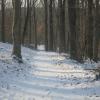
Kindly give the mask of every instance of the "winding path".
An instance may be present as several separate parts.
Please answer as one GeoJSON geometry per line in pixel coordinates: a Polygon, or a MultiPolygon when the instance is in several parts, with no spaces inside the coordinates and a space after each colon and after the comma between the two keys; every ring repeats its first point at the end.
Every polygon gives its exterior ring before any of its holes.
{"type": "Polygon", "coordinates": [[[4,86],[1,88],[0,89],[0,100],[100,100],[100,81],[94,81],[94,76],[92,72],[86,71],[84,70],[84,66],[81,65],[76,62],[62,56],[56,53],[49,53],[41,51],[24,51],[26,52],[30,52],[29,56],[27,53],[23,54],[24,58],[24,60],[28,63],[24,65],[19,65],[22,66],[14,72],[8,73],[7,74],[9,75],[4,78],[9,80],[6,80],[2,82],[7,82],[6,86],[4,86]],[[35,54],[34,55],[34,56],[31,55],[35,54]],[[7,88],[2,88],[5,87],[7,88]]]}

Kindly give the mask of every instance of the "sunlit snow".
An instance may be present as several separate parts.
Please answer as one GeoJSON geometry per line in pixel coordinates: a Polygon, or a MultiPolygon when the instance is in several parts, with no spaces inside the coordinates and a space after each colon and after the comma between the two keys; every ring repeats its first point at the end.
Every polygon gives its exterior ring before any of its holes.
{"type": "MultiPolygon", "coordinates": [[[[54,53],[55,52],[36,51],[23,47],[22,50],[22,54],[24,63],[23,64],[19,64],[15,61],[12,60],[11,56],[12,46],[9,44],[0,43],[0,100],[100,100],[100,82],[98,79],[96,82],[94,72],[88,70],[84,70],[84,69],[89,68],[94,68],[96,65],[96,63],[90,63],[80,64],[75,61],[72,60],[62,54],[54,53]]],[[[41,45],[40,49],[43,50],[42,46],[41,45]]]]}

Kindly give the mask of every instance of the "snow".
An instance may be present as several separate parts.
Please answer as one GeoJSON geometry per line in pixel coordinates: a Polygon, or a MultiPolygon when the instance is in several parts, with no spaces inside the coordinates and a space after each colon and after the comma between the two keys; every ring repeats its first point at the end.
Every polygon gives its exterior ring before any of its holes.
{"type": "MultiPolygon", "coordinates": [[[[87,61],[85,64],[80,64],[73,60],[69,59],[68,55],[65,56],[65,54],[60,54],[52,52],[38,51],[32,50],[28,48],[23,47],[22,50],[22,54],[24,63],[20,64],[13,60],[11,56],[12,49],[12,45],[5,43],[0,43],[0,100],[100,100],[100,83],[99,79],[97,82],[95,79],[95,75],[93,71],[85,70],[83,69],[94,68],[98,65],[97,64],[93,62],[91,63],[87,61]]],[[[40,49],[43,50],[42,47],[44,46],[41,46],[40,49]]]]}

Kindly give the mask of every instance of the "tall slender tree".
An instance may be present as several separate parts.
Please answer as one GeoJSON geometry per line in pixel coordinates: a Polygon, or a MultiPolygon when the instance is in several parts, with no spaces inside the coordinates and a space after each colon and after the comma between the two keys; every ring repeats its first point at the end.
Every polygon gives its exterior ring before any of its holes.
{"type": "Polygon", "coordinates": [[[45,12],[45,50],[48,51],[48,0],[44,0],[45,12]]]}
{"type": "Polygon", "coordinates": [[[29,4],[29,0],[28,0],[25,2],[27,5],[27,12],[26,13],[24,26],[22,36],[22,43],[24,44],[25,35],[27,34],[27,31],[29,19],[30,9],[29,4]]]}
{"type": "Polygon", "coordinates": [[[76,54],[77,50],[76,39],[76,8],[75,10],[76,5],[76,1],[74,0],[68,0],[68,11],[69,19],[70,33],[70,54],[72,59],[77,59],[77,52],[76,54]]]}
{"type": "Polygon", "coordinates": [[[88,10],[87,8],[88,12],[88,26],[87,39],[87,57],[91,59],[93,59],[93,0],[88,0],[88,10]]]}
{"type": "Polygon", "coordinates": [[[59,46],[59,52],[65,52],[66,51],[66,47],[65,36],[65,0],[58,0],[58,8],[59,12],[58,10],[59,14],[59,18],[58,22],[59,26],[58,24],[59,30],[59,36],[58,34],[59,40],[59,44],[58,42],[59,46]]]}
{"type": "Polygon", "coordinates": [[[22,61],[21,50],[21,27],[20,29],[21,22],[20,24],[21,20],[21,0],[12,0],[13,4],[13,14],[14,12],[13,20],[13,28],[12,32],[13,36],[13,50],[12,54],[14,59],[17,59],[20,63],[22,61]]]}
{"type": "Polygon", "coordinates": [[[94,58],[93,56],[94,61],[98,61],[98,56],[99,50],[100,36],[100,11],[99,13],[100,9],[100,3],[99,5],[100,0],[96,0],[96,4],[95,15],[95,26],[94,39],[94,54],[93,52],[94,56],[93,54],[94,58]]]}
{"type": "Polygon", "coordinates": [[[49,2],[49,26],[48,39],[48,49],[52,51],[53,51],[53,40],[54,42],[53,35],[54,35],[53,32],[53,10],[52,12],[53,6],[53,1],[51,0],[49,2]]]}
{"type": "Polygon", "coordinates": [[[4,42],[5,42],[5,0],[1,0],[1,20],[2,18],[1,23],[1,41],[4,42]]]}
{"type": "Polygon", "coordinates": [[[35,49],[37,49],[37,21],[36,14],[36,10],[35,5],[37,0],[33,0],[33,17],[34,21],[33,25],[34,29],[34,39],[35,49]]]}

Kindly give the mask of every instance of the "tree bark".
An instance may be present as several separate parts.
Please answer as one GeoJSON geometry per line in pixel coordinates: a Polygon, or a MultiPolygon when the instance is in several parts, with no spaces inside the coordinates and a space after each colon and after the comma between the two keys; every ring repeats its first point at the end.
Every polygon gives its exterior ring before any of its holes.
{"type": "Polygon", "coordinates": [[[87,56],[88,58],[93,59],[93,0],[88,0],[88,27],[87,40],[87,56]]]}
{"type": "Polygon", "coordinates": [[[5,0],[1,0],[1,20],[2,18],[1,22],[2,20],[1,29],[1,41],[4,42],[5,42],[5,0]]]}
{"type": "Polygon", "coordinates": [[[99,11],[100,9],[99,0],[96,0],[96,4],[95,15],[95,26],[94,39],[94,54],[93,52],[94,56],[93,54],[94,58],[93,56],[94,61],[96,61],[97,62],[99,58],[98,57],[99,49],[100,35],[100,15],[99,11]]]}
{"type": "Polygon", "coordinates": [[[37,26],[36,28],[37,24],[36,14],[35,7],[35,1],[33,1],[33,11],[34,23],[34,37],[35,49],[37,49],[37,26]]]}
{"type": "Polygon", "coordinates": [[[58,0],[58,4],[59,14],[59,18],[58,22],[59,26],[58,24],[59,30],[59,36],[58,34],[59,40],[59,44],[58,42],[59,48],[59,52],[65,52],[66,50],[65,36],[65,0],[64,1],[60,0],[58,0]]]}
{"type": "Polygon", "coordinates": [[[51,51],[53,51],[53,34],[54,36],[53,31],[53,11],[52,10],[53,2],[54,1],[50,0],[49,9],[49,34],[48,38],[49,36],[48,41],[48,49],[51,51]]]}
{"type": "Polygon", "coordinates": [[[21,20],[21,1],[19,0],[13,0],[13,9],[14,13],[13,20],[13,28],[12,32],[13,36],[13,52],[12,53],[13,57],[19,61],[22,61],[21,50],[21,31],[20,27],[21,23],[20,24],[21,20]]]}
{"type": "Polygon", "coordinates": [[[45,50],[48,51],[48,0],[44,0],[45,10],[45,50]]]}
{"type": "Polygon", "coordinates": [[[22,39],[22,44],[24,44],[25,35],[27,34],[27,30],[29,18],[29,11],[30,13],[29,4],[29,0],[27,0],[27,12],[25,18],[24,29],[23,28],[22,39]]]}
{"type": "Polygon", "coordinates": [[[68,9],[69,19],[70,33],[70,55],[72,59],[77,59],[77,51],[76,38],[76,8],[75,10],[76,5],[76,1],[74,0],[68,0],[68,9]]]}

